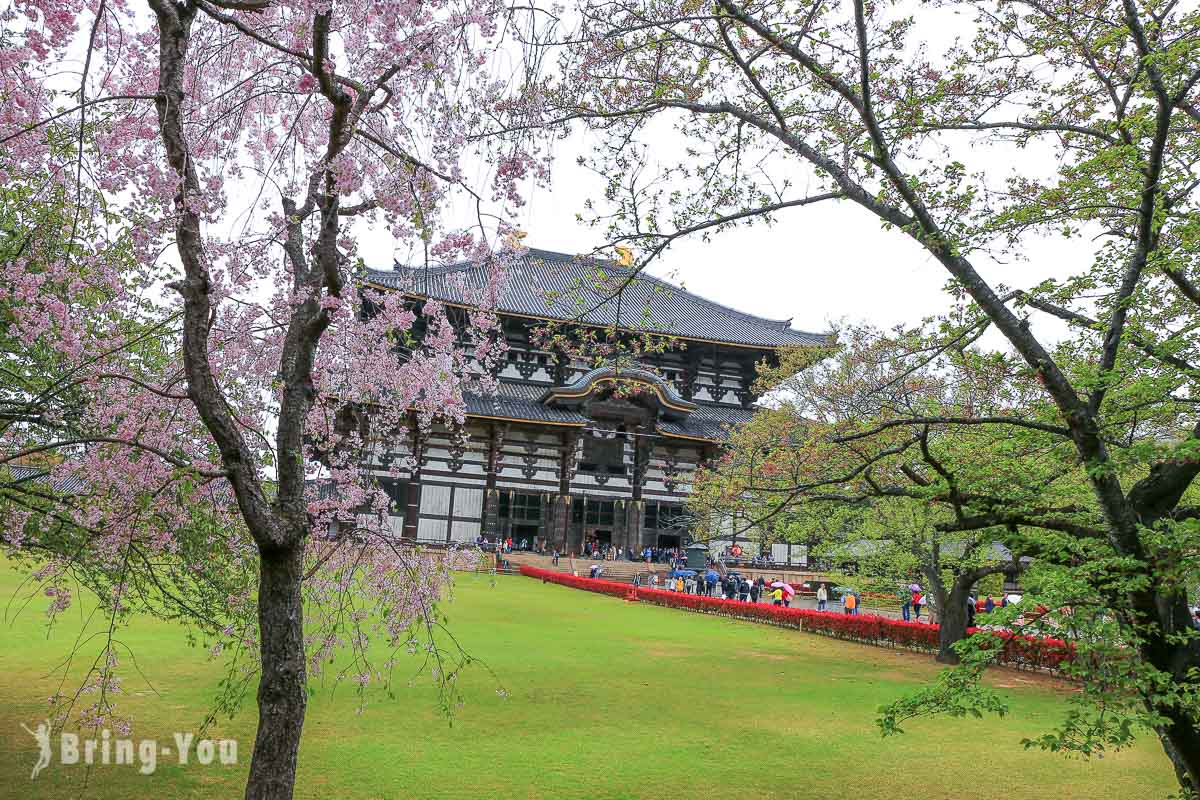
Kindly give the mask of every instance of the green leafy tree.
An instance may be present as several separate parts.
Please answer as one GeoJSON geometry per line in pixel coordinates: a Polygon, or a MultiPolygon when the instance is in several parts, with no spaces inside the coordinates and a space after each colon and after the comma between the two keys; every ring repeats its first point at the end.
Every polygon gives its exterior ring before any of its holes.
{"type": "Polygon", "coordinates": [[[1187,792],[1200,785],[1200,639],[1193,633],[1187,588],[1196,542],[1196,505],[1187,497],[1200,470],[1200,423],[1196,414],[1200,275],[1197,271],[1196,167],[1200,152],[1200,11],[1174,2],[1117,0],[961,4],[961,35],[945,46],[945,6],[728,0],[612,3],[584,2],[579,30],[569,31],[558,70],[532,86],[523,111],[540,121],[583,122],[601,134],[592,165],[606,177],[606,201],[592,219],[646,264],[681,238],[795,215],[814,203],[832,203],[869,216],[918,247],[949,276],[961,317],[939,342],[945,348],[992,328],[1008,348],[997,361],[995,381],[1014,377],[1037,393],[1017,404],[1020,420],[930,419],[926,412],[856,441],[869,466],[898,448],[918,450],[941,431],[964,456],[949,479],[922,457],[928,494],[943,493],[957,529],[1037,531],[1038,563],[1060,563],[1120,630],[1119,640],[1138,677],[1123,685],[1145,708],[1144,722],[1158,732],[1187,792]],[[993,259],[1029,257],[1029,237],[1047,233],[1076,239],[1079,257],[1065,280],[1057,263],[1034,285],[1011,289],[988,279],[984,269],[993,259]],[[1034,322],[1046,313],[1069,323],[1070,333],[1060,347],[1034,322]],[[663,133],[658,118],[671,124],[676,146],[654,148],[647,136],[663,133]]]}
{"type": "MultiPolygon", "coordinates": [[[[972,310],[915,330],[884,333],[867,328],[847,329],[833,357],[813,367],[796,358],[764,372],[762,384],[780,402],[734,433],[728,453],[697,479],[696,505],[703,519],[727,518],[818,544],[833,563],[854,561],[860,573],[897,580],[919,571],[935,595],[941,629],[939,660],[962,666],[930,687],[887,708],[879,720],[884,733],[900,732],[908,719],[936,714],[967,715],[1006,707],[977,681],[995,653],[992,636],[966,637],[966,599],[973,586],[990,575],[1021,571],[1027,600],[981,621],[1030,635],[1070,639],[1078,655],[1066,671],[1085,687],[1057,729],[1026,744],[1090,754],[1129,744],[1138,728],[1152,730],[1170,740],[1157,704],[1191,708],[1189,687],[1172,683],[1139,649],[1143,634],[1127,605],[1130,592],[1144,590],[1185,597],[1198,579],[1192,555],[1196,551],[1195,487],[1182,494],[1172,514],[1140,536],[1165,561],[1148,566],[1113,548],[1087,465],[1080,462],[1053,402],[1046,398],[1037,375],[1012,353],[988,351],[971,342],[986,321],[972,310]]],[[[1190,404],[1161,394],[1163,377],[1153,373],[1114,388],[1105,400],[1105,435],[1120,480],[1144,487],[1155,479],[1154,459],[1175,444],[1170,437],[1190,404]]],[[[1067,342],[1056,355],[1075,375],[1092,369],[1067,342]]],[[[1197,635],[1186,626],[1169,639],[1185,652],[1197,635]]],[[[1142,367],[1159,363],[1147,355],[1142,367]]]]}
{"type": "MultiPolygon", "coordinates": [[[[967,514],[981,502],[994,506],[1002,500],[1013,513],[1044,501],[1052,491],[1066,491],[1069,466],[1053,489],[1043,465],[1045,432],[1023,404],[1037,392],[1017,371],[1000,381],[996,371],[1013,368],[1001,358],[937,346],[917,331],[885,335],[868,327],[844,330],[837,352],[828,361],[810,367],[814,354],[796,354],[776,368],[763,367],[760,387],[782,401],[733,433],[726,455],[699,476],[693,507],[711,524],[762,530],[806,544],[831,566],[853,564],[858,575],[878,579],[895,591],[918,579],[934,599],[940,626],[939,661],[958,663],[957,644],[968,635],[968,598],[978,583],[989,576],[1020,571],[1023,563],[1000,544],[1014,545],[1011,522],[978,523],[967,514]],[[968,433],[946,428],[978,422],[968,433]],[[1020,429],[997,435],[996,426],[1020,429]]],[[[1076,473],[1074,491],[1085,494],[1076,473]]]]}

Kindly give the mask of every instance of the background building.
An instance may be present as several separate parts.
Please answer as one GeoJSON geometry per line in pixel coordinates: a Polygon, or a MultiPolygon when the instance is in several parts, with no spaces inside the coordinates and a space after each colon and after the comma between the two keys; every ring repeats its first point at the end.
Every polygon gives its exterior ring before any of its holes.
{"type": "MultiPolygon", "coordinates": [[[[498,307],[509,348],[496,395],[468,395],[465,440],[440,427],[423,437],[416,429],[395,450],[411,455],[416,465],[399,479],[382,477],[396,510],[392,528],[406,537],[433,542],[472,542],[481,534],[492,540],[506,536],[575,553],[590,539],[638,550],[647,546],[669,547],[687,543],[685,504],[695,466],[715,455],[730,426],[749,419],[756,398],[752,392],[756,361],[773,359],[778,348],[822,345],[824,336],[791,329],[789,320],[768,320],[725,307],[656,278],[633,274],[613,264],[531,249],[509,273],[498,307]],[[536,330],[564,322],[567,335],[612,327],[633,343],[649,334],[670,339],[667,348],[596,368],[577,355],[538,348],[536,330]]],[[[367,280],[374,287],[406,292],[417,308],[427,297],[441,300],[464,327],[472,289],[484,281],[483,274],[466,266],[370,272],[367,280]]]]}

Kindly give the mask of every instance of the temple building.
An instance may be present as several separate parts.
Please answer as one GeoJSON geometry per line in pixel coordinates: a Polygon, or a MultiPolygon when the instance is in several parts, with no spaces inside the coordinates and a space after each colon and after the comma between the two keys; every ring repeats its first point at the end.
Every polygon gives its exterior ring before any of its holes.
{"type": "MultiPolygon", "coordinates": [[[[823,345],[825,336],[792,329],[789,320],[770,320],[737,311],[645,274],[634,276],[614,263],[531,249],[509,272],[497,306],[508,347],[496,394],[468,394],[466,437],[438,428],[423,437],[417,430],[399,449],[408,448],[412,466],[397,479],[380,476],[394,504],[393,530],[407,538],[430,542],[471,542],[482,536],[577,553],[589,539],[638,551],[647,546],[668,547],[688,544],[686,504],[695,467],[716,455],[730,427],[750,419],[756,398],[752,391],[757,361],[775,359],[779,348],[823,345]],[[547,326],[573,333],[603,332],[643,343],[648,337],[664,346],[635,348],[639,354],[596,368],[576,351],[540,349],[547,326]]],[[[430,297],[444,302],[453,320],[465,321],[471,288],[484,278],[469,265],[368,272],[369,286],[405,292],[417,307],[430,297]]]]}

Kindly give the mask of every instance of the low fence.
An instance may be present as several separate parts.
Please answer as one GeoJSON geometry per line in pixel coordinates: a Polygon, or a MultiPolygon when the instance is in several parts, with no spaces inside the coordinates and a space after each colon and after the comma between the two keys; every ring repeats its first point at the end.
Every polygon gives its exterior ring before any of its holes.
{"type": "MultiPolygon", "coordinates": [[[[937,624],[904,621],[875,615],[852,615],[729,600],[658,589],[637,588],[625,583],[575,576],[528,566],[520,566],[521,575],[561,585],[663,606],[770,624],[877,646],[900,648],[932,653],[939,649],[939,628],[937,624]]],[[[1074,656],[1074,645],[1062,640],[1021,635],[1006,631],[986,631],[993,637],[998,649],[994,662],[1006,666],[1059,673],[1074,656]]],[[[981,629],[969,629],[973,634],[981,629]]]]}

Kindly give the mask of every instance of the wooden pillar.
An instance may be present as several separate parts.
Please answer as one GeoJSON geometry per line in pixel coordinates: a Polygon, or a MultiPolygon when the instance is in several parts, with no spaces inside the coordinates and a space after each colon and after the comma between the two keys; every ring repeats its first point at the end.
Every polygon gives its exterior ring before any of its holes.
{"type": "Polygon", "coordinates": [[[553,529],[550,540],[563,552],[573,552],[571,544],[568,540],[574,501],[570,486],[575,476],[578,464],[579,451],[582,444],[582,435],[580,431],[570,430],[562,434],[560,446],[559,481],[558,493],[554,500],[553,529]]]}
{"type": "Polygon", "coordinates": [[[713,380],[713,388],[710,392],[713,402],[721,402],[724,395],[724,391],[722,385],[723,378],[721,368],[721,359],[719,347],[714,343],[712,349],[714,375],[713,380]]]}
{"type": "Polygon", "coordinates": [[[644,533],[643,529],[645,504],[643,497],[645,481],[653,451],[654,438],[652,423],[636,427],[635,431],[633,477],[632,475],[632,499],[628,507],[626,526],[626,547],[637,550],[644,546],[644,533]]]}
{"type": "Polygon", "coordinates": [[[753,407],[754,396],[753,393],[753,383],[756,376],[756,368],[755,363],[751,360],[747,359],[742,361],[740,365],[741,373],[739,381],[740,382],[739,399],[743,408],[749,409],[753,407]]]}
{"type": "Polygon", "coordinates": [[[626,534],[624,546],[635,551],[635,557],[645,544],[643,526],[645,513],[645,501],[640,499],[628,501],[626,512],[625,521],[626,534]]]}
{"type": "Polygon", "coordinates": [[[503,444],[508,428],[507,424],[491,424],[486,465],[482,534],[491,541],[499,542],[501,533],[499,515],[499,492],[496,487],[497,477],[503,467],[503,444]]]}
{"type": "Polygon", "coordinates": [[[689,346],[685,356],[685,364],[683,372],[683,380],[681,380],[680,392],[685,399],[693,400],[699,375],[702,358],[698,346],[689,346]]]}
{"type": "Polygon", "coordinates": [[[614,507],[612,541],[615,546],[622,547],[627,543],[628,519],[627,515],[632,502],[619,498],[614,501],[614,507]]]}
{"type": "Polygon", "coordinates": [[[413,461],[410,480],[407,486],[407,493],[404,518],[403,537],[416,540],[418,531],[421,500],[421,468],[424,462],[424,444],[415,412],[409,412],[410,447],[413,461]]]}

